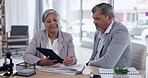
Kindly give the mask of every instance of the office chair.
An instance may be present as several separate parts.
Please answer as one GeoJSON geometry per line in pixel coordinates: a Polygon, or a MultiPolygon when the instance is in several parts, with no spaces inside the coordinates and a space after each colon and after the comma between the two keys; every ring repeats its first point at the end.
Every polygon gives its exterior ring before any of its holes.
{"type": "Polygon", "coordinates": [[[147,76],[146,75],[146,62],[147,50],[147,46],[143,44],[139,43],[132,42],[132,60],[131,61],[132,67],[134,67],[138,70],[144,70],[144,73],[143,77],[147,76]]]}
{"type": "Polygon", "coordinates": [[[11,27],[10,36],[8,36],[8,32],[7,31],[5,43],[7,43],[6,46],[7,50],[9,50],[9,51],[13,49],[14,50],[17,52],[18,52],[18,50],[22,48],[19,48],[25,46],[26,48],[29,44],[29,39],[28,26],[26,25],[14,25],[12,26],[11,27]]]}

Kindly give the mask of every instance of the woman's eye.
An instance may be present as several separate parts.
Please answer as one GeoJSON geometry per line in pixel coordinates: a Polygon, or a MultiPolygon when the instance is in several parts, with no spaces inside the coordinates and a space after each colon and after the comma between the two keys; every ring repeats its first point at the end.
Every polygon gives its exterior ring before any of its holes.
{"type": "Polygon", "coordinates": [[[59,20],[54,20],[55,22],[59,20]]]}
{"type": "Polygon", "coordinates": [[[50,21],[46,21],[46,23],[50,23],[50,21]]]}

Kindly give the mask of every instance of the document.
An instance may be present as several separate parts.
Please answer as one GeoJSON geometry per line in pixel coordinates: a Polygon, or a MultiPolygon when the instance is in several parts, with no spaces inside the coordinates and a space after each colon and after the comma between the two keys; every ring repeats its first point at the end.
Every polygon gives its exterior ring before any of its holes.
{"type": "MultiPolygon", "coordinates": [[[[100,74],[102,78],[114,78],[115,74],[114,73],[114,69],[111,69],[99,68],[100,74]]],[[[135,68],[136,67],[129,67],[128,69],[129,71],[127,75],[126,74],[127,78],[142,78],[142,77],[139,73],[135,68]]]]}
{"type": "MultiPolygon", "coordinates": [[[[99,68],[100,72],[100,74],[113,74],[114,72],[114,70],[112,69],[99,68]]],[[[128,74],[131,75],[139,75],[139,72],[134,68],[136,67],[129,67],[128,70],[129,70],[128,74]]]]}
{"type": "Polygon", "coordinates": [[[103,74],[99,75],[102,77],[100,78],[144,78],[140,75],[129,75],[125,77],[126,76],[120,77],[115,77],[112,75],[101,75],[103,74]]]}
{"type": "Polygon", "coordinates": [[[76,65],[69,66],[61,65],[58,67],[42,66],[36,66],[37,70],[40,71],[48,72],[55,73],[67,74],[72,75],[81,74],[82,73],[85,66],[80,64],[76,65]]]}

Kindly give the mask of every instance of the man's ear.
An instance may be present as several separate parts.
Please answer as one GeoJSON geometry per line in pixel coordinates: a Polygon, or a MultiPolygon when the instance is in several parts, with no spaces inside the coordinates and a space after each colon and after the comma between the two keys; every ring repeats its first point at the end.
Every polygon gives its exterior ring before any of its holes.
{"type": "Polygon", "coordinates": [[[108,22],[111,22],[113,20],[113,16],[110,12],[107,17],[108,22]]]}

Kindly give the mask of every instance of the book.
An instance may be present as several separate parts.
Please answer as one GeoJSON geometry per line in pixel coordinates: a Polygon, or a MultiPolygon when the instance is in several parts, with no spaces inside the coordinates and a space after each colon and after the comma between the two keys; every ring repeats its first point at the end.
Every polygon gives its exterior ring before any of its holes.
{"type": "Polygon", "coordinates": [[[41,71],[53,73],[67,74],[71,75],[82,74],[83,70],[85,66],[80,64],[76,65],[67,66],[60,64],[62,65],[58,67],[44,66],[36,66],[36,69],[39,71],[41,71]]]}
{"type": "Polygon", "coordinates": [[[51,60],[55,60],[59,63],[63,63],[64,59],[63,59],[58,55],[51,49],[42,48],[40,47],[35,48],[40,52],[47,57],[48,57],[49,55],[51,60]]]}

